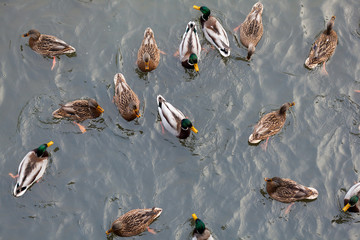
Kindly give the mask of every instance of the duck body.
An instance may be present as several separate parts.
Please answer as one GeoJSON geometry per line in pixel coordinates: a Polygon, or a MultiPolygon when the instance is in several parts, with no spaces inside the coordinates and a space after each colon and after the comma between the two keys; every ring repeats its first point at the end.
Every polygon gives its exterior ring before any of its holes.
{"type": "Polygon", "coordinates": [[[247,16],[244,22],[241,24],[240,29],[240,40],[243,45],[248,48],[248,52],[247,59],[250,60],[252,54],[254,53],[255,49],[263,34],[263,30],[262,17],[263,7],[262,3],[259,2],[255,4],[250,12],[247,16]]]}
{"type": "Polygon", "coordinates": [[[140,101],[139,100],[137,96],[129,86],[126,81],[122,73],[117,73],[114,77],[115,90],[114,101],[120,113],[125,120],[130,121],[131,121],[137,117],[140,117],[139,110],[140,101]]]}
{"type": "Polygon", "coordinates": [[[214,17],[210,15],[210,9],[209,9],[205,6],[200,6],[202,7],[196,6],[194,4],[193,8],[201,11],[203,14],[200,19],[201,24],[205,37],[211,44],[217,48],[223,57],[229,57],[230,55],[230,51],[229,42],[227,34],[225,30],[218,20],[214,17]]]}
{"type": "Polygon", "coordinates": [[[214,240],[209,229],[207,228],[206,227],[203,221],[197,218],[196,214],[194,213],[192,216],[195,222],[195,227],[193,231],[193,236],[192,240],[214,240]]]}
{"type": "Polygon", "coordinates": [[[53,117],[58,118],[69,118],[73,120],[79,121],[83,121],[87,119],[91,119],[99,117],[104,111],[96,101],[97,100],[91,99],[79,99],[81,100],[77,100],[70,102],[66,103],[65,105],[61,105],[61,107],[52,113],[53,117]]]}
{"type": "Polygon", "coordinates": [[[189,69],[194,69],[199,72],[198,65],[198,60],[200,60],[201,46],[198,36],[197,30],[196,27],[195,22],[191,21],[187,24],[187,25],[185,33],[183,35],[181,43],[179,47],[179,53],[180,59],[182,63],[182,66],[189,69]]]}
{"type": "Polygon", "coordinates": [[[266,184],[266,189],[271,198],[284,203],[289,203],[294,202],[300,200],[306,200],[304,199],[312,200],[318,198],[318,191],[314,188],[304,186],[290,179],[284,178],[275,177],[271,178],[265,178],[266,184]]]}
{"type": "Polygon", "coordinates": [[[269,137],[278,133],[282,128],[283,127],[286,120],[286,111],[292,106],[296,104],[293,102],[291,103],[287,103],[283,104],[279,110],[271,112],[262,117],[259,122],[255,125],[253,132],[249,137],[249,142],[253,144],[256,144],[265,139],[269,137]]]}
{"type": "Polygon", "coordinates": [[[45,149],[53,144],[52,140],[48,144],[43,144],[38,148],[33,150],[26,154],[26,155],[21,162],[18,169],[17,180],[13,193],[15,197],[19,197],[23,195],[30,187],[42,177],[45,172],[48,162],[48,158],[49,154],[45,149]]]}
{"type": "Polygon", "coordinates": [[[359,199],[360,195],[360,183],[357,183],[351,187],[346,194],[344,198],[344,206],[343,211],[355,212],[359,212],[360,210],[360,203],[359,199]]]}
{"type": "Polygon", "coordinates": [[[111,227],[106,233],[107,235],[113,233],[121,237],[128,237],[137,235],[145,231],[152,222],[158,217],[159,217],[162,212],[162,208],[157,208],[153,208],[141,209],[134,209],[128,212],[121,216],[113,222],[111,227]]]}
{"type": "Polygon", "coordinates": [[[321,33],[321,35],[317,38],[312,46],[308,57],[305,62],[306,68],[307,66],[310,70],[316,67],[319,63],[325,63],[333,54],[336,48],[338,40],[337,34],[333,29],[334,22],[336,17],[334,16],[333,16],[327,25],[327,29],[321,33]]]}
{"type": "Polygon", "coordinates": [[[159,114],[161,118],[161,120],[164,126],[167,131],[181,139],[186,139],[190,134],[190,130],[191,130],[196,133],[198,132],[192,124],[185,116],[182,112],[166,101],[165,98],[158,94],[157,98],[157,102],[159,114]]]}
{"type": "Polygon", "coordinates": [[[155,40],[154,34],[151,28],[148,27],[145,31],[144,34],[144,38],[138,51],[137,60],[137,64],[139,69],[144,72],[148,72],[153,70],[156,69],[159,63],[160,59],[160,50],[159,50],[155,40]]]}
{"type": "Polygon", "coordinates": [[[34,29],[28,31],[28,33],[21,35],[24,37],[30,37],[29,40],[29,45],[33,51],[34,50],[37,53],[47,57],[53,57],[64,54],[69,54],[73,53],[77,50],[76,49],[57,37],[50,35],[40,34],[40,32],[34,29]]]}

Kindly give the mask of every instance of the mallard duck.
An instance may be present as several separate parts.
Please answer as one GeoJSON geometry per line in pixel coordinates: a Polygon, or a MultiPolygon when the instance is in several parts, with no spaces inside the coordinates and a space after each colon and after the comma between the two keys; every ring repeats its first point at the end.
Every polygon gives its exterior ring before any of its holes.
{"type": "Polygon", "coordinates": [[[201,47],[196,28],[195,22],[191,21],[187,24],[186,30],[182,38],[181,45],[180,43],[179,49],[180,59],[182,63],[182,64],[185,68],[194,69],[198,72],[199,70],[198,65],[198,61],[200,58],[201,47]]]}
{"type": "Polygon", "coordinates": [[[73,120],[79,121],[83,121],[87,119],[91,119],[99,117],[104,111],[96,101],[96,100],[89,98],[91,99],[82,99],[69,102],[64,105],[60,105],[62,106],[51,114],[56,118],[69,118],[73,120]]]}
{"type": "Polygon", "coordinates": [[[249,142],[253,144],[256,144],[265,139],[266,139],[271,136],[276,134],[281,130],[284,125],[286,118],[286,112],[290,107],[295,105],[294,101],[291,103],[287,103],[283,104],[279,110],[271,112],[262,117],[259,122],[255,126],[253,132],[249,137],[249,142]]]}
{"type": "Polygon", "coordinates": [[[356,184],[352,186],[346,194],[344,198],[344,206],[343,211],[346,212],[346,211],[353,212],[359,212],[360,206],[359,195],[360,197],[360,183],[356,183],[356,184]]]}
{"type": "Polygon", "coordinates": [[[183,139],[187,138],[190,134],[190,130],[191,130],[195,133],[199,132],[198,131],[192,124],[190,120],[186,118],[184,114],[179,110],[169,103],[160,95],[157,96],[157,101],[158,109],[161,119],[162,122],[165,128],[166,129],[171,133],[181,139],[183,139]]]}
{"type": "Polygon", "coordinates": [[[195,222],[195,228],[193,231],[193,236],[192,240],[213,240],[213,238],[208,228],[207,229],[203,221],[197,218],[196,214],[194,213],[192,216],[195,222]]]}
{"type": "Polygon", "coordinates": [[[40,34],[40,32],[34,29],[31,29],[26,33],[21,36],[26,37],[30,37],[29,40],[29,44],[32,50],[44,56],[53,58],[53,65],[51,69],[53,69],[56,63],[55,56],[74,53],[76,49],[57,37],[50,35],[40,34]]]}
{"type": "Polygon", "coordinates": [[[144,72],[148,72],[153,70],[156,69],[159,63],[160,59],[160,50],[159,50],[155,40],[153,30],[149,27],[145,30],[144,34],[144,38],[140,47],[138,51],[137,60],[137,64],[140,70],[144,72]]]}
{"type": "Polygon", "coordinates": [[[17,175],[8,174],[14,178],[17,178],[17,182],[14,188],[14,192],[13,193],[15,197],[19,197],[23,195],[30,187],[42,177],[45,172],[48,161],[49,153],[45,150],[53,144],[52,140],[49,142],[41,145],[37,148],[31,151],[24,157],[19,166],[17,175]]]}
{"type": "Polygon", "coordinates": [[[336,17],[334,16],[333,15],[327,25],[327,29],[323,32],[321,34],[316,40],[312,46],[308,57],[305,62],[306,68],[307,66],[310,70],[311,69],[315,68],[318,64],[323,62],[324,63],[323,67],[326,74],[325,63],[333,54],[337,46],[338,39],[337,37],[337,33],[333,30],[334,22],[336,17]]]}
{"type": "Polygon", "coordinates": [[[118,73],[114,75],[115,92],[114,101],[120,113],[125,120],[130,121],[131,121],[137,117],[140,117],[139,110],[139,106],[140,102],[137,96],[129,86],[126,82],[125,78],[124,78],[123,74],[119,73],[118,73]]]}
{"type": "Polygon", "coordinates": [[[134,209],[128,212],[121,216],[113,222],[111,228],[106,231],[107,236],[108,234],[113,233],[121,237],[128,237],[137,235],[143,232],[147,229],[149,230],[149,225],[162,213],[162,209],[153,207],[151,210],[150,208],[144,209],[134,209]]]}
{"type": "Polygon", "coordinates": [[[230,50],[228,37],[226,32],[223,27],[220,23],[215,17],[209,15],[211,14],[210,9],[205,6],[201,6],[201,7],[194,5],[193,8],[202,12],[202,16],[200,20],[201,21],[202,29],[207,40],[214,46],[218,49],[222,56],[226,57],[230,56],[230,50]]]}
{"type": "Polygon", "coordinates": [[[275,177],[271,178],[265,178],[266,184],[266,189],[271,198],[281,202],[288,203],[294,202],[300,200],[308,199],[309,200],[316,199],[318,196],[318,191],[314,188],[304,186],[290,179],[284,178],[275,177]]]}
{"type": "Polygon", "coordinates": [[[263,34],[262,14],[263,10],[263,4],[259,2],[258,2],[253,5],[253,6],[250,12],[247,16],[245,20],[240,26],[240,40],[243,45],[248,48],[248,53],[247,58],[249,61],[251,57],[255,50],[255,48],[260,40],[263,34]]]}

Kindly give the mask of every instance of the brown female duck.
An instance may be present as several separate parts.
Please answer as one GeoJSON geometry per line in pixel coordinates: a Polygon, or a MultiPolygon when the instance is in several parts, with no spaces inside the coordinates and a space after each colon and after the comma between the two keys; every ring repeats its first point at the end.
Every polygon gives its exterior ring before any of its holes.
{"type": "Polygon", "coordinates": [[[115,91],[114,102],[123,118],[128,121],[131,121],[137,117],[140,117],[139,110],[139,106],[140,102],[137,96],[133,91],[128,85],[122,73],[117,73],[114,77],[115,91]]]}
{"type": "Polygon", "coordinates": [[[105,232],[108,236],[111,232],[121,237],[128,237],[137,235],[143,232],[147,229],[150,233],[156,233],[148,226],[158,217],[159,217],[162,212],[162,209],[153,207],[152,209],[148,208],[149,209],[134,209],[128,212],[121,216],[113,222],[111,228],[105,232]]]}
{"type": "Polygon", "coordinates": [[[306,68],[307,66],[310,70],[311,69],[315,68],[318,64],[323,62],[323,69],[326,75],[327,73],[325,67],[325,63],[333,54],[336,48],[338,40],[337,33],[333,30],[334,22],[336,18],[335,16],[332,16],[328,24],[327,25],[327,29],[321,33],[321,34],[316,40],[312,46],[308,57],[305,62],[306,68]]]}
{"type": "Polygon", "coordinates": [[[149,27],[145,30],[144,34],[144,38],[138,51],[137,60],[137,64],[140,70],[144,72],[148,72],[153,70],[156,69],[159,63],[160,59],[160,50],[159,50],[155,40],[153,30],[149,27]]]}
{"type": "Polygon", "coordinates": [[[76,49],[57,37],[50,35],[40,34],[40,32],[34,29],[31,29],[26,33],[21,36],[26,37],[30,37],[29,40],[29,44],[32,50],[44,56],[53,58],[53,64],[51,69],[53,69],[56,63],[55,56],[66,54],[75,53],[76,49]]]}

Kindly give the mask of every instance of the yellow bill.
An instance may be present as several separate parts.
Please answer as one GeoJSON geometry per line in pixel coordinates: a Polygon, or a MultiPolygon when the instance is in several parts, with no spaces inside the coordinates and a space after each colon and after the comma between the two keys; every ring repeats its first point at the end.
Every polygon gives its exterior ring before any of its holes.
{"type": "Polygon", "coordinates": [[[145,70],[149,70],[149,62],[145,62],[145,70]]]}
{"type": "Polygon", "coordinates": [[[55,143],[52,141],[51,141],[47,143],[47,147],[49,147],[55,143]]]}
{"type": "Polygon", "coordinates": [[[200,7],[195,5],[192,7],[197,10],[200,10],[200,7]]]}
{"type": "Polygon", "coordinates": [[[138,118],[142,115],[138,112],[140,111],[138,109],[133,111],[135,112],[137,118],[138,118]]]}
{"type": "Polygon", "coordinates": [[[193,125],[190,129],[195,133],[198,133],[198,131],[193,125]]]}
{"type": "Polygon", "coordinates": [[[196,64],[195,62],[194,67],[195,71],[198,72],[199,70],[197,62],[196,64]]]}
{"type": "Polygon", "coordinates": [[[345,212],[352,206],[348,203],[346,206],[343,207],[345,208],[341,209],[345,212]]]}
{"type": "Polygon", "coordinates": [[[99,105],[98,104],[97,108],[102,114],[104,111],[104,109],[99,105]]]}
{"type": "Polygon", "coordinates": [[[192,216],[194,220],[198,219],[198,218],[194,212],[192,215],[192,216]]]}

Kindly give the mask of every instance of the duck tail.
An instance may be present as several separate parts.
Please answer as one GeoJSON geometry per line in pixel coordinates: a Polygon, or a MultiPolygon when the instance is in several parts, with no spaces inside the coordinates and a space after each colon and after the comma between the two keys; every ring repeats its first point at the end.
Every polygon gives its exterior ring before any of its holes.
{"type": "Polygon", "coordinates": [[[248,47],[248,51],[247,60],[250,60],[251,57],[255,51],[255,47],[251,42],[248,47]]]}

